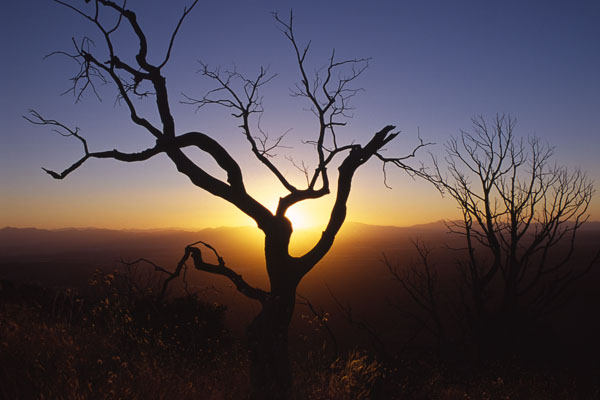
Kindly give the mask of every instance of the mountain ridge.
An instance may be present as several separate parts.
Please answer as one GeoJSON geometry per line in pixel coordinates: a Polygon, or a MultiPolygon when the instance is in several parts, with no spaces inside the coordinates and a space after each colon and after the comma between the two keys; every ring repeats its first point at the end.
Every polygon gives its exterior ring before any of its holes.
{"type": "MultiPolygon", "coordinates": [[[[226,226],[208,227],[197,229],[171,227],[163,228],[120,228],[80,227],[47,228],[31,227],[23,227],[5,226],[0,228],[0,232],[15,231],[40,231],[51,232],[78,231],[82,232],[89,231],[122,232],[133,233],[183,233],[218,232],[236,230],[256,230],[259,228],[249,225],[243,225],[239,226],[226,226]]],[[[446,229],[446,223],[455,221],[439,220],[435,221],[405,226],[397,225],[386,225],[372,224],[356,221],[346,221],[342,227],[342,230],[346,230],[351,227],[375,228],[390,229],[416,229],[423,230],[446,229]]],[[[582,225],[581,229],[588,230],[600,230],[600,221],[588,221],[582,225]]],[[[317,231],[322,230],[315,227],[311,228],[294,229],[294,232],[317,231]]]]}

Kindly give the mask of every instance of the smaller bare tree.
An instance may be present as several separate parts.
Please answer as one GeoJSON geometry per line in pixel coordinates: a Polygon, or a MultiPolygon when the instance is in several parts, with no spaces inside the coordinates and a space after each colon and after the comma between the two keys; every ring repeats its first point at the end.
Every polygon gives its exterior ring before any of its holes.
{"type": "Polygon", "coordinates": [[[594,192],[593,185],[584,172],[578,169],[571,172],[552,163],[554,149],[543,143],[539,138],[519,139],[514,135],[515,120],[506,115],[496,116],[491,126],[481,117],[473,119],[473,132],[462,131],[459,137],[451,139],[446,145],[445,166],[434,156],[433,170],[428,179],[444,194],[450,195],[458,204],[462,212],[462,220],[447,223],[451,232],[463,236],[467,256],[461,263],[464,280],[469,293],[464,303],[468,321],[480,352],[492,349],[505,350],[502,345],[512,346],[523,326],[559,305],[573,282],[585,275],[598,260],[600,253],[587,265],[575,265],[572,260],[576,245],[576,234],[588,218],[587,210],[594,192]]]}
{"type": "Polygon", "coordinates": [[[414,312],[410,311],[406,304],[390,301],[392,307],[417,323],[420,330],[424,329],[432,335],[436,342],[438,354],[444,349],[446,341],[446,335],[441,308],[441,298],[442,293],[438,276],[438,270],[436,264],[431,261],[431,248],[420,240],[414,240],[413,244],[417,252],[417,259],[406,265],[392,262],[384,253],[383,262],[394,280],[398,282],[404,292],[408,295],[418,310],[414,312]]]}

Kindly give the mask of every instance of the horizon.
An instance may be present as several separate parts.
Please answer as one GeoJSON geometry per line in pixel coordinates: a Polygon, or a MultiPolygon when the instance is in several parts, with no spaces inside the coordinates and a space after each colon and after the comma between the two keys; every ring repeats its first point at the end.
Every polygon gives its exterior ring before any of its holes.
{"type": "MultiPolygon", "coordinates": [[[[193,232],[197,232],[205,230],[232,229],[236,229],[247,228],[261,230],[255,225],[230,225],[210,226],[199,228],[169,227],[142,228],[132,227],[124,227],[120,228],[114,227],[84,226],[45,227],[37,226],[14,226],[7,225],[0,226],[0,230],[5,229],[34,229],[51,231],[70,230],[96,230],[119,231],[170,231],[193,232]]],[[[363,225],[371,227],[390,228],[411,228],[425,226],[444,225],[448,222],[460,221],[458,220],[440,219],[438,220],[408,225],[395,225],[375,224],[358,221],[354,221],[350,220],[345,222],[342,229],[347,225],[363,225]]],[[[305,232],[310,231],[317,232],[321,230],[321,227],[315,226],[310,227],[294,228],[294,232],[305,232]]],[[[600,224],[600,220],[588,220],[581,226],[600,224]]]]}
{"type": "MultiPolygon", "coordinates": [[[[199,228],[169,227],[142,228],[132,227],[125,227],[121,228],[113,227],[83,226],[46,227],[32,226],[0,226],[0,229],[12,228],[17,229],[36,229],[53,231],[57,230],[82,229],[80,230],[91,229],[105,230],[126,231],[130,230],[141,231],[174,230],[192,232],[202,230],[215,229],[230,228],[234,229],[241,228],[247,228],[260,229],[255,225],[222,225],[218,226],[210,226],[199,228]]],[[[354,224],[381,227],[387,227],[408,228],[423,225],[432,225],[440,223],[444,223],[444,220],[438,220],[429,222],[415,224],[403,226],[399,225],[389,225],[371,224],[359,221],[345,221],[344,225],[347,224],[354,224]]],[[[310,227],[294,228],[294,232],[299,231],[309,231],[318,230],[320,227],[312,226],[310,227]]]]}

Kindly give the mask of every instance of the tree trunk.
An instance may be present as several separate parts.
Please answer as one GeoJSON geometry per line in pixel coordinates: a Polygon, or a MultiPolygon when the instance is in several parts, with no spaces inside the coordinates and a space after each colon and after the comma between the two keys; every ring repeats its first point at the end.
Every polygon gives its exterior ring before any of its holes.
{"type": "Polygon", "coordinates": [[[295,305],[295,285],[286,290],[271,295],[263,305],[262,309],[249,326],[247,332],[250,361],[250,372],[251,388],[250,399],[284,399],[288,398],[292,383],[292,376],[290,366],[288,348],[288,332],[295,305]]]}

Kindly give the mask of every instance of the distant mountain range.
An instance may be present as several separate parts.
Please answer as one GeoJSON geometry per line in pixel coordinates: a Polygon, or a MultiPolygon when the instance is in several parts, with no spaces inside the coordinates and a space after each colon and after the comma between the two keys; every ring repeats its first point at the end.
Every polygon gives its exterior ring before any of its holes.
{"type": "MultiPolygon", "coordinates": [[[[113,259],[117,256],[126,258],[143,256],[149,253],[160,253],[180,251],[188,244],[200,240],[208,241],[226,256],[227,252],[236,254],[253,250],[261,252],[263,236],[258,228],[249,227],[230,227],[208,228],[196,231],[172,229],[128,229],[118,230],[94,228],[77,228],[49,229],[7,227],[0,229],[0,261],[18,260],[54,257],[78,258],[78,254],[87,258],[92,255],[97,257],[113,259]]],[[[406,227],[369,225],[364,223],[348,222],[342,228],[336,240],[342,244],[361,242],[366,246],[383,249],[396,247],[398,241],[417,239],[440,241],[453,240],[442,220],[432,223],[422,224],[406,227]]],[[[300,251],[307,248],[319,239],[320,233],[319,229],[295,231],[292,240],[292,250],[300,251]]],[[[600,222],[588,222],[582,228],[582,232],[600,232],[600,222]]]]}
{"type": "MultiPolygon", "coordinates": [[[[14,276],[15,265],[20,265],[21,277],[24,269],[34,270],[42,264],[52,264],[54,268],[73,268],[75,264],[88,271],[93,267],[111,268],[122,264],[120,260],[133,260],[144,257],[166,266],[174,265],[181,255],[185,246],[199,240],[206,241],[215,247],[228,263],[242,270],[246,269],[257,270],[254,266],[263,266],[263,235],[259,229],[251,227],[230,227],[210,228],[194,231],[170,229],[162,230],[116,230],[89,228],[72,228],[52,230],[32,228],[17,228],[8,227],[0,229],[0,276],[14,276]]],[[[346,223],[340,232],[332,249],[321,264],[343,264],[351,266],[380,262],[383,253],[404,259],[414,251],[414,240],[419,239],[434,248],[449,245],[461,246],[461,236],[448,233],[444,221],[405,227],[379,226],[350,222],[346,223]]],[[[320,230],[300,230],[294,233],[290,248],[293,255],[300,255],[312,247],[320,237],[320,230]]],[[[582,248],[596,247],[600,237],[600,221],[585,224],[579,239],[582,248]]]]}
{"type": "MultiPolygon", "coordinates": [[[[144,230],[117,230],[86,228],[75,228],[51,230],[31,228],[0,228],[0,279],[12,282],[54,287],[86,287],[96,269],[107,271],[124,266],[122,260],[131,261],[144,257],[172,271],[187,245],[202,239],[216,248],[227,264],[254,286],[268,289],[263,253],[263,236],[259,229],[251,227],[226,227],[187,231],[174,229],[144,230]]],[[[325,257],[302,281],[298,291],[331,312],[338,306],[332,300],[331,293],[344,302],[352,300],[353,310],[359,315],[373,315],[372,301],[379,301],[378,309],[385,306],[386,298],[398,296],[398,286],[391,278],[388,270],[382,261],[385,255],[394,265],[403,266],[410,265],[417,259],[413,241],[421,240],[432,249],[431,260],[439,269],[441,276],[455,272],[459,253],[448,248],[464,247],[460,235],[448,234],[444,222],[437,222],[407,227],[381,226],[347,222],[341,230],[332,249],[325,257]]],[[[242,315],[248,317],[255,314],[257,305],[241,297],[226,278],[192,270],[187,277],[192,290],[214,289],[217,301],[228,305],[237,324],[244,327],[242,315]]],[[[587,263],[600,242],[600,222],[585,224],[577,240],[577,256],[587,263]]],[[[320,238],[319,230],[305,231],[300,230],[292,236],[291,252],[299,256],[320,238]]],[[[600,270],[586,278],[586,282],[598,282],[600,270]]],[[[584,293],[594,292],[590,289],[584,293]]]]}

